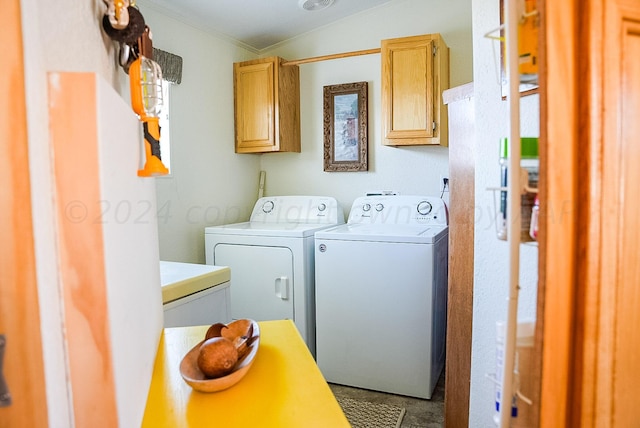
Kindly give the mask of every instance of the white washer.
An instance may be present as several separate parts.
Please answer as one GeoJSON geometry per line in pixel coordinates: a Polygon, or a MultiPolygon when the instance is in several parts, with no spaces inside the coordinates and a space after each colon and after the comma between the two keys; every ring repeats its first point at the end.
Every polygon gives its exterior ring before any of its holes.
{"type": "Polygon", "coordinates": [[[256,203],[249,221],[240,223],[205,228],[206,264],[230,266],[233,286],[231,294],[231,313],[233,319],[246,318],[257,320],[292,319],[311,352],[315,356],[315,317],[314,232],[345,223],[343,210],[335,198],[312,196],[278,196],[260,198],[256,203]]]}
{"type": "Polygon", "coordinates": [[[448,247],[447,205],[439,198],[420,196],[373,196],[359,198],[354,201],[347,224],[315,233],[317,353],[317,363],[328,382],[422,398],[430,399],[444,365],[447,297],[448,247]]]}

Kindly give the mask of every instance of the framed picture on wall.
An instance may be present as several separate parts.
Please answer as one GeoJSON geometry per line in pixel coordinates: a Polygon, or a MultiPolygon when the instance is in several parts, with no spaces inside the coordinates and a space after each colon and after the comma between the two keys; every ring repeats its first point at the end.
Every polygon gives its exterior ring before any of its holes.
{"type": "Polygon", "coordinates": [[[356,82],[354,83],[332,85],[323,87],[324,98],[323,103],[324,147],[324,171],[368,171],[368,129],[368,116],[367,101],[368,87],[367,82],[356,82]]]}

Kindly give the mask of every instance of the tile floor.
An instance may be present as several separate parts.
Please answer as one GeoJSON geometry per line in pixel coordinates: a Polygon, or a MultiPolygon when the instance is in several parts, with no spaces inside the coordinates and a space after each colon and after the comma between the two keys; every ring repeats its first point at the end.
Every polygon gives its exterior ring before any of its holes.
{"type": "Polygon", "coordinates": [[[400,428],[439,428],[444,426],[444,373],[442,373],[438,382],[431,400],[422,399],[380,392],[356,388],[333,384],[329,384],[334,394],[334,395],[393,405],[404,407],[406,411],[400,428]]]}

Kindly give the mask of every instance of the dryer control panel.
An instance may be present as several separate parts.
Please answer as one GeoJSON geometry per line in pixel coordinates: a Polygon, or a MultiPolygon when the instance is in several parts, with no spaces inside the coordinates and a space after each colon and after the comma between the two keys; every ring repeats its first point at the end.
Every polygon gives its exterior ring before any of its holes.
{"type": "Polygon", "coordinates": [[[360,223],[369,224],[394,225],[448,225],[448,211],[446,205],[442,199],[437,197],[410,195],[397,195],[393,196],[370,196],[360,197],[355,200],[350,211],[348,222],[350,224],[360,223]]]}
{"type": "Polygon", "coordinates": [[[272,197],[262,197],[256,202],[249,222],[274,223],[280,224],[293,223],[318,224],[341,224],[345,223],[344,212],[342,208],[335,198],[331,197],[315,196],[276,196],[272,197]]]}

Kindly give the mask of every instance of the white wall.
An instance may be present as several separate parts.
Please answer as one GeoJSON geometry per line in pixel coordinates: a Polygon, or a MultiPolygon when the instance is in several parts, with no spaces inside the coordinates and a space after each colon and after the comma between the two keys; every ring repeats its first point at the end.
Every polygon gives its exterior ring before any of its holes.
{"type": "MultiPolygon", "coordinates": [[[[266,171],[266,194],[313,194],[335,196],[343,206],[347,215],[354,199],[370,190],[396,190],[404,194],[440,195],[439,177],[448,175],[448,149],[441,147],[391,147],[382,145],[381,128],[381,59],[379,54],[375,54],[300,65],[302,153],[282,153],[261,155],[261,168],[266,171]],[[355,82],[367,81],[369,89],[368,132],[369,171],[364,172],[323,172],[323,86],[355,82]]],[[[380,47],[382,39],[440,32],[450,49],[451,82],[453,86],[472,81],[471,4],[469,0],[429,2],[422,0],[401,0],[391,2],[374,9],[340,21],[285,42],[268,51],[264,55],[277,55],[290,60],[380,47]]]]}
{"type": "Polygon", "coordinates": [[[154,47],[179,55],[183,60],[183,71],[181,84],[171,86],[171,176],[157,179],[158,217],[161,260],[204,263],[204,226],[243,221],[247,220],[257,196],[259,173],[259,156],[235,155],[234,150],[233,78],[233,63],[256,57],[254,53],[157,12],[147,1],[138,4],[152,32],[154,47]]]}
{"type": "MultiPolygon", "coordinates": [[[[500,58],[497,43],[483,35],[499,26],[499,0],[473,0],[474,93],[476,121],[476,151],[475,194],[476,202],[474,298],[472,353],[472,372],[470,402],[470,427],[493,427],[494,399],[494,385],[484,375],[495,372],[495,359],[496,321],[506,321],[508,287],[508,243],[496,239],[494,194],[486,188],[500,186],[498,155],[500,138],[508,136],[508,104],[501,99],[501,90],[498,80],[498,65],[495,59],[500,58]]],[[[519,319],[535,319],[535,311],[537,287],[537,247],[521,245],[521,286],[519,306],[519,319]]],[[[539,136],[539,99],[538,94],[521,98],[521,131],[523,136],[539,136]]]]}

